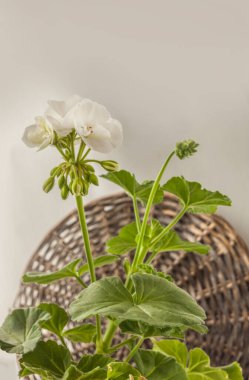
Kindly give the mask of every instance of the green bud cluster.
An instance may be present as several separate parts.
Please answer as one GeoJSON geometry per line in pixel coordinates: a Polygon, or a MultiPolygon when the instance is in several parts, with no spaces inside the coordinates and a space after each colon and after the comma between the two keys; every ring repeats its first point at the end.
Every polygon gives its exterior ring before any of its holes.
{"type": "Polygon", "coordinates": [[[61,154],[64,161],[60,164],[52,169],[50,173],[50,177],[46,180],[43,186],[43,190],[47,192],[51,191],[57,181],[57,183],[63,200],[67,199],[70,193],[77,196],[83,196],[88,194],[90,185],[99,186],[99,181],[97,176],[95,173],[95,168],[90,164],[95,163],[110,172],[119,170],[119,166],[116,161],[110,160],[101,161],[93,159],[86,159],[90,149],[84,153],[85,145],[81,140],[77,155],[75,151],[75,144],[77,137],[74,130],[70,134],[64,137],[60,137],[55,133],[53,144],[61,154]]]}
{"type": "Polygon", "coordinates": [[[185,140],[181,142],[178,142],[176,145],[175,152],[178,157],[178,158],[183,159],[191,156],[195,153],[197,152],[197,147],[200,145],[193,140],[185,140]]]}

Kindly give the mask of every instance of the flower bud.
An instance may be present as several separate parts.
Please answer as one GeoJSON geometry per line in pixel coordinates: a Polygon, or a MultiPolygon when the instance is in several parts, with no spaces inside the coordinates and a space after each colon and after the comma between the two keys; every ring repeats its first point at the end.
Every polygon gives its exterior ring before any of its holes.
{"type": "Polygon", "coordinates": [[[110,160],[104,160],[106,161],[101,161],[100,164],[104,169],[111,172],[114,171],[118,171],[119,169],[119,165],[116,161],[110,160]]]}
{"type": "Polygon", "coordinates": [[[55,181],[54,178],[55,177],[50,176],[52,177],[50,177],[44,182],[43,187],[44,192],[49,193],[47,192],[51,191],[54,186],[55,181]]]}
{"type": "Polygon", "coordinates": [[[58,185],[61,190],[66,182],[66,180],[63,174],[61,174],[58,180],[58,185]]]}
{"type": "Polygon", "coordinates": [[[68,198],[69,192],[69,188],[65,183],[64,185],[61,189],[61,196],[63,200],[66,200],[68,198]]]}
{"type": "Polygon", "coordinates": [[[91,173],[90,172],[89,181],[96,186],[100,185],[99,184],[98,178],[95,174],[91,173]]]}
{"type": "Polygon", "coordinates": [[[186,140],[176,144],[176,147],[175,152],[178,157],[178,158],[183,159],[192,156],[196,151],[197,153],[197,147],[200,145],[193,140],[186,140]]]}
{"type": "Polygon", "coordinates": [[[72,186],[72,193],[75,195],[81,195],[83,190],[83,187],[81,182],[79,178],[75,178],[73,181],[72,186]]]}
{"type": "Polygon", "coordinates": [[[82,179],[81,181],[82,185],[83,191],[82,190],[83,195],[87,195],[88,194],[89,186],[89,182],[87,182],[82,179]]]}
{"type": "Polygon", "coordinates": [[[95,170],[93,166],[88,164],[84,164],[84,168],[89,172],[94,172],[95,170]]]}

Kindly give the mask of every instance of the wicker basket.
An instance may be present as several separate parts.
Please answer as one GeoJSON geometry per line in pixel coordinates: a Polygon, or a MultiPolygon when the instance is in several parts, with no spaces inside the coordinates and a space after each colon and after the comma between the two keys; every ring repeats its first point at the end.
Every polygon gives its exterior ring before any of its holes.
{"type": "MultiPolygon", "coordinates": [[[[237,359],[242,365],[245,377],[249,375],[249,299],[248,295],[249,273],[249,252],[247,247],[231,226],[222,218],[216,215],[209,216],[186,214],[178,224],[176,229],[182,238],[191,241],[199,241],[212,247],[210,254],[205,257],[190,253],[181,252],[163,253],[154,261],[157,268],[172,274],[177,284],[189,292],[201,305],[207,311],[209,334],[202,336],[195,333],[189,333],[187,340],[190,346],[200,345],[210,354],[213,364],[218,365],[226,364],[237,359]]],[[[73,211],[45,237],[28,264],[26,271],[53,271],[65,265],[71,260],[82,256],[83,244],[76,210],[73,211]]],[[[105,243],[108,238],[117,234],[120,228],[134,219],[132,204],[131,200],[124,194],[119,193],[90,202],[86,207],[86,213],[93,252],[95,256],[105,253],[105,243]]],[[[21,285],[14,307],[23,307],[32,306],[42,302],[54,302],[67,307],[75,296],[81,289],[76,281],[68,279],[47,286],[29,285],[21,285]]],[[[162,224],[168,224],[171,218],[175,216],[179,208],[176,198],[170,195],[166,195],[164,201],[153,208],[153,216],[159,219],[162,224]]],[[[115,264],[97,269],[97,277],[109,275],[123,275],[121,263],[115,264]]],[[[92,348],[79,344],[70,348],[74,353],[85,352],[92,348]]],[[[26,377],[31,380],[37,377],[26,377]]],[[[86,283],[89,278],[85,277],[86,283]]]]}

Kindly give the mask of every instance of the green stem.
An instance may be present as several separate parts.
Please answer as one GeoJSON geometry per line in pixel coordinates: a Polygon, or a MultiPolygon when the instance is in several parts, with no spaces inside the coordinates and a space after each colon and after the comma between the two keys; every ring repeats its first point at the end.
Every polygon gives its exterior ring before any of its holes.
{"type": "Polygon", "coordinates": [[[142,246],[148,220],[150,212],[156,192],[160,183],[160,181],[166,169],[168,164],[175,153],[175,151],[173,151],[168,157],[162,167],[155,181],[151,190],[150,194],[145,211],[145,212],[140,232],[136,251],[133,263],[131,269],[134,270],[140,261],[141,261],[139,256],[142,246]]]}
{"type": "Polygon", "coordinates": [[[63,152],[62,148],[60,148],[57,144],[56,146],[57,150],[58,150],[65,160],[66,161],[68,161],[68,159],[64,152],[63,152]]]}
{"type": "MultiPolygon", "coordinates": [[[[163,230],[158,236],[151,241],[151,245],[155,245],[172,229],[178,222],[183,216],[187,210],[187,209],[186,205],[176,216],[163,230]]],[[[146,262],[146,264],[150,264],[153,259],[154,259],[158,252],[159,251],[154,251],[150,256],[146,262]]],[[[143,261],[145,257],[146,253],[144,254],[145,255],[141,254],[141,260],[143,261]]]]}
{"type": "Polygon", "coordinates": [[[128,363],[136,353],[138,349],[139,349],[142,344],[144,340],[144,337],[141,337],[138,342],[130,352],[126,359],[125,358],[125,362],[127,362],[128,363]]]}
{"type": "Polygon", "coordinates": [[[139,233],[141,226],[141,224],[140,218],[137,202],[136,197],[134,194],[133,199],[133,206],[134,212],[136,223],[137,229],[139,233]]]}
{"type": "MultiPolygon", "coordinates": [[[[91,282],[95,282],[96,280],[95,270],[94,263],[91,250],[90,241],[87,227],[84,209],[82,196],[76,196],[76,201],[78,212],[80,224],[84,242],[85,247],[85,251],[90,274],[91,282]]],[[[97,342],[96,340],[97,351],[102,349],[102,343],[101,326],[100,319],[98,315],[96,315],[96,324],[97,342]]]]}
{"type": "Polygon", "coordinates": [[[63,345],[64,346],[67,348],[67,345],[63,337],[63,336],[60,335],[59,338],[61,342],[63,345]]]}
{"type": "MultiPolygon", "coordinates": [[[[140,230],[139,239],[134,259],[132,264],[131,271],[130,275],[140,262],[139,255],[142,254],[144,258],[148,250],[143,249],[142,244],[143,246],[143,241],[149,216],[151,207],[153,203],[154,198],[162,177],[171,159],[174,156],[175,152],[174,150],[168,157],[162,167],[153,185],[147,204],[142,224],[140,230]]],[[[116,324],[111,321],[106,331],[104,338],[104,346],[109,347],[116,330],[116,324]]],[[[131,287],[131,280],[129,274],[125,284],[128,289],[131,287]]]]}
{"type": "Polygon", "coordinates": [[[103,343],[105,350],[106,348],[107,350],[111,343],[115,332],[117,328],[117,324],[113,321],[110,321],[110,322],[107,328],[104,336],[103,343]]]}
{"type": "Polygon", "coordinates": [[[87,286],[84,282],[80,277],[75,277],[78,282],[83,288],[87,288],[87,286]]]}
{"type": "MultiPolygon", "coordinates": [[[[85,158],[86,156],[87,158],[87,156],[91,150],[90,147],[85,153],[82,158],[83,161],[85,158]]],[[[85,162],[89,161],[91,160],[88,160],[85,162]]],[[[94,159],[94,161],[95,161],[95,160],[94,159]]]]}
{"type": "Polygon", "coordinates": [[[74,132],[72,132],[71,139],[71,148],[72,158],[74,162],[75,160],[75,150],[74,143],[74,139],[75,135],[74,137],[74,132]]]}
{"type": "Polygon", "coordinates": [[[170,230],[174,227],[183,216],[186,212],[187,210],[187,206],[183,207],[181,211],[176,216],[163,230],[160,234],[151,241],[151,244],[154,245],[158,243],[170,230]]]}
{"type": "Polygon", "coordinates": [[[132,337],[127,339],[120,343],[116,345],[111,347],[108,351],[108,353],[112,353],[116,351],[122,347],[130,343],[136,339],[138,337],[134,336],[132,337]]]}
{"type": "Polygon", "coordinates": [[[83,153],[86,145],[85,144],[82,140],[79,148],[77,157],[76,161],[78,162],[80,160],[83,153]]]}

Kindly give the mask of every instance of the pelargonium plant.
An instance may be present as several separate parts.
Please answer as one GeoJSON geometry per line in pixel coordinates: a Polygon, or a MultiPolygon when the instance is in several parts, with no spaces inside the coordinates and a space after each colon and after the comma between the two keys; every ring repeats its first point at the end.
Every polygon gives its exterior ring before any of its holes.
{"type": "Polygon", "coordinates": [[[65,101],[49,101],[49,107],[43,117],[37,117],[35,124],[26,128],[23,139],[27,146],[43,149],[49,146],[58,150],[62,161],[52,169],[42,189],[48,193],[57,183],[63,200],[70,195],[75,197],[84,244],[83,258],[77,258],[56,272],[43,273],[37,272],[26,273],[23,278],[24,283],[49,284],[65,278],[74,278],[83,288],[66,311],[62,306],[52,303],[43,303],[33,307],[15,309],[8,315],[0,329],[0,346],[2,350],[18,355],[20,367],[19,378],[35,374],[43,380],[103,380],[107,379],[132,380],[243,380],[241,367],[236,362],[224,367],[212,367],[208,355],[200,348],[188,349],[184,341],[185,333],[190,329],[202,334],[207,333],[205,312],[189,294],[177,286],[169,274],[157,271],[153,266],[153,260],[161,253],[182,250],[205,254],[209,252],[209,246],[183,240],[173,228],[185,213],[214,213],[218,206],[230,206],[231,202],[229,198],[217,191],[213,192],[205,189],[197,182],[191,182],[182,177],[174,177],[164,183],[162,179],[168,165],[173,158],[186,159],[196,152],[198,144],[192,140],[179,142],[166,159],[155,180],[139,183],[132,173],[119,169],[118,163],[109,159],[101,161],[92,156],[94,151],[109,153],[122,142],[122,127],[119,121],[113,119],[105,107],[90,100],[74,96],[65,101]],[[106,253],[93,259],[84,209],[84,199],[92,185],[98,185],[98,177],[95,172],[95,165],[99,165],[107,172],[101,176],[118,185],[132,198],[134,209],[134,222],[123,227],[118,234],[106,242],[106,253]],[[179,200],[181,207],[179,212],[167,225],[163,225],[156,219],[151,218],[150,212],[153,205],[163,200],[164,192],[174,194],[179,200]],[[122,261],[126,280],[113,276],[96,279],[95,269],[117,261],[122,256],[126,256],[122,261]],[[77,362],[68,348],[72,342],[94,343],[95,353],[84,354],[77,362]],[[44,339],[43,330],[49,331],[54,338],[44,339]],[[118,330],[120,340],[118,345],[113,338],[118,330]],[[142,219],[139,210],[140,202],[144,208],[142,219]],[[87,271],[90,278],[89,282],[85,280],[87,271]],[[118,355],[119,349],[124,354],[118,355]]]}

